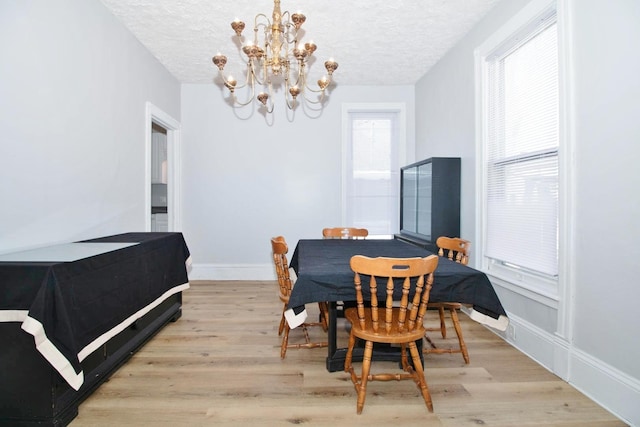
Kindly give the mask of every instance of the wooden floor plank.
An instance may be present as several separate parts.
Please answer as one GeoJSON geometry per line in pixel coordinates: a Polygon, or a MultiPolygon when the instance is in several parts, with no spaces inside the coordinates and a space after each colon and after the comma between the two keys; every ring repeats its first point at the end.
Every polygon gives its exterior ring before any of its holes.
{"type": "MultiPolygon", "coordinates": [[[[80,406],[78,417],[71,423],[72,427],[100,426],[278,426],[295,424],[319,426],[351,425],[382,426],[394,425],[411,426],[500,426],[619,427],[625,424],[557,377],[506,343],[490,331],[462,315],[461,320],[472,363],[465,365],[459,354],[425,355],[426,376],[433,399],[434,413],[429,413],[413,382],[370,382],[363,414],[356,415],[356,394],[348,375],[343,372],[328,373],[325,368],[326,349],[289,349],[285,360],[280,359],[280,340],[277,329],[282,307],[277,297],[275,282],[218,281],[213,282],[193,282],[191,288],[184,292],[183,317],[162,330],[80,406]]],[[[343,318],[338,320],[338,345],[346,345],[348,334],[343,318]]],[[[374,369],[392,369],[397,365],[390,362],[373,362],[374,369]]],[[[318,327],[310,333],[315,340],[326,339],[326,335],[318,327]]],[[[317,305],[308,305],[310,320],[318,317],[317,305]]],[[[432,338],[440,345],[448,346],[455,336],[443,341],[434,334],[432,338]]],[[[292,330],[291,341],[300,340],[300,330],[292,330]]]]}

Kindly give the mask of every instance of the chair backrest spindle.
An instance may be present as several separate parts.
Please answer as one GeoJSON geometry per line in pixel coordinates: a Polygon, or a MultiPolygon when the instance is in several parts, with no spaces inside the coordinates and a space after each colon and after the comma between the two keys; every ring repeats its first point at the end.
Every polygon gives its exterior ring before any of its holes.
{"type": "Polygon", "coordinates": [[[450,260],[466,265],[468,264],[471,242],[457,237],[449,237],[441,236],[436,241],[436,245],[438,248],[438,256],[445,256],[450,260]]]}

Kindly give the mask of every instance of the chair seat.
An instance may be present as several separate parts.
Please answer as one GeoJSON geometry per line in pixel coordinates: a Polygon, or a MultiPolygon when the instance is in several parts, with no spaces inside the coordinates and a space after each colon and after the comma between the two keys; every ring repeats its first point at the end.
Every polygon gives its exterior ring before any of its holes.
{"type": "Polygon", "coordinates": [[[401,332],[398,329],[398,320],[400,309],[394,309],[392,315],[393,321],[389,331],[386,330],[384,322],[379,322],[378,331],[373,330],[373,324],[371,320],[371,308],[365,308],[365,329],[361,328],[356,308],[350,308],[345,311],[345,317],[351,324],[353,334],[359,338],[364,340],[392,344],[406,343],[422,339],[425,333],[424,325],[416,325],[415,329],[411,331],[405,330],[401,332]]]}

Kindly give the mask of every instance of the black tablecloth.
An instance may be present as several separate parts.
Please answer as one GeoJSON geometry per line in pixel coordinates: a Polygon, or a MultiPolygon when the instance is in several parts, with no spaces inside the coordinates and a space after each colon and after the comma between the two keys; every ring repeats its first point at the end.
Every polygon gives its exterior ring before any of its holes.
{"type": "Polygon", "coordinates": [[[82,385],[83,377],[80,361],[118,332],[131,324],[148,311],[147,307],[155,306],[171,295],[189,287],[186,263],[189,259],[190,253],[181,233],[127,233],[118,235],[88,240],[78,243],[137,243],[130,246],[70,262],[0,262],[0,313],[6,321],[11,321],[11,312],[18,319],[20,312],[28,312],[21,327],[34,336],[36,346],[43,355],[76,391],[82,385]]]}
{"type": "MultiPolygon", "coordinates": [[[[289,301],[289,308],[300,307],[307,303],[322,301],[355,301],[354,274],[349,265],[351,256],[358,254],[373,257],[424,257],[433,254],[420,247],[397,240],[374,240],[318,239],[320,240],[300,240],[292,256],[290,264],[298,276],[289,301]]],[[[497,319],[500,315],[507,316],[505,311],[487,276],[483,273],[467,266],[440,257],[437,269],[434,273],[434,281],[430,296],[431,302],[458,302],[472,305],[475,310],[497,319]]]]}

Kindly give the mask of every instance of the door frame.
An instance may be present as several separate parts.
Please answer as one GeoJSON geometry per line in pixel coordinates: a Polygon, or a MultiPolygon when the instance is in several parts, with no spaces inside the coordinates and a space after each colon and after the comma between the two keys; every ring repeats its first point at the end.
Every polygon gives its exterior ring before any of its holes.
{"type": "Polygon", "coordinates": [[[145,231],[151,231],[151,161],[152,139],[152,124],[155,123],[167,130],[167,205],[168,231],[180,231],[182,227],[181,208],[181,158],[180,154],[181,126],[178,121],[151,103],[147,101],[145,111],[145,187],[144,191],[145,197],[145,231]]]}

